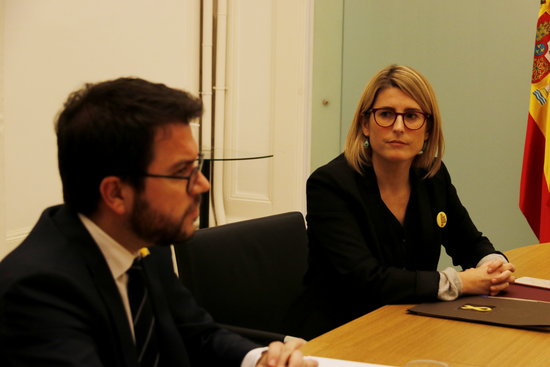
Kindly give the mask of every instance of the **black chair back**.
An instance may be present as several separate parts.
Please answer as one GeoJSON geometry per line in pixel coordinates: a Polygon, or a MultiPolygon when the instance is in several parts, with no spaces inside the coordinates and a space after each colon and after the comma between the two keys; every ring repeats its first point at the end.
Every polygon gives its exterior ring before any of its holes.
{"type": "Polygon", "coordinates": [[[303,216],[299,211],[280,214],[198,230],[193,238],[185,243],[176,245],[175,250],[179,274],[184,285],[190,289],[200,305],[206,309],[218,323],[227,325],[259,342],[262,338],[241,331],[249,329],[267,333],[264,338],[270,339],[274,336],[268,333],[286,334],[283,321],[293,303],[302,292],[302,279],[307,267],[307,234],[303,216]]]}

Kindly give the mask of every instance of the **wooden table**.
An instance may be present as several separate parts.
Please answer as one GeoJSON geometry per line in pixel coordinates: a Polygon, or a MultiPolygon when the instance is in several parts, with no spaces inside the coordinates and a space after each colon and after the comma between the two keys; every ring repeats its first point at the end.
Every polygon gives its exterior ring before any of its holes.
{"type": "MultiPolygon", "coordinates": [[[[402,366],[408,361],[418,359],[430,359],[445,362],[454,367],[530,366],[550,366],[550,333],[517,329],[421,316],[408,314],[406,310],[413,305],[389,305],[380,308],[353,321],[316,338],[305,344],[302,351],[307,355],[397,366],[402,366]]],[[[506,255],[516,267],[516,277],[529,276],[550,279],[550,243],[527,246],[508,251],[506,255]]]]}

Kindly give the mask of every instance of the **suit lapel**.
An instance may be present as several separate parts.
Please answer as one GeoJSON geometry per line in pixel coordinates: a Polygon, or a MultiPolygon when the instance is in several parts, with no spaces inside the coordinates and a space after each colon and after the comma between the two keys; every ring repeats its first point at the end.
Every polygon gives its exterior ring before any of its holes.
{"type": "Polygon", "coordinates": [[[109,269],[103,257],[91,259],[88,263],[88,267],[92,277],[94,278],[94,282],[97,286],[97,290],[102,299],[111,322],[115,329],[120,346],[120,352],[127,366],[137,365],[136,349],[133,341],[128,319],[122,301],[120,294],[109,269]]]}
{"type": "Polygon", "coordinates": [[[110,320],[109,324],[113,326],[116,336],[111,336],[118,341],[118,346],[113,346],[117,351],[118,357],[122,359],[125,366],[137,366],[137,359],[134,344],[125,309],[119,292],[111,272],[99,248],[77,216],[63,206],[55,216],[54,220],[60,232],[62,232],[69,242],[80,247],[84,263],[87,268],[98,293],[104,306],[104,311],[110,320]]]}
{"type": "MultiPolygon", "coordinates": [[[[148,288],[151,295],[151,300],[157,322],[157,332],[160,339],[161,355],[161,364],[172,366],[189,366],[190,364],[181,336],[176,328],[167,300],[167,296],[165,292],[166,287],[160,278],[159,271],[159,266],[167,266],[164,264],[160,265],[159,258],[166,249],[160,248],[152,250],[150,255],[144,258],[143,265],[148,288]]],[[[167,263],[171,266],[171,260],[167,263]]]]}
{"type": "Polygon", "coordinates": [[[364,168],[364,174],[360,175],[354,171],[353,174],[355,176],[354,185],[356,189],[354,194],[363,207],[363,211],[365,215],[365,223],[368,227],[368,233],[370,233],[374,242],[373,244],[378,247],[380,246],[380,240],[378,237],[378,231],[375,227],[375,222],[380,216],[379,208],[380,204],[379,192],[374,172],[371,167],[364,168]]]}
{"type": "Polygon", "coordinates": [[[434,202],[434,198],[430,195],[430,191],[428,187],[430,179],[424,179],[420,176],[424,173],[414,168],[411,175],[412,187],[416,196],[416,202],[418,210],[418,222],[420,226],[419,234],[422,233],[422,241],[418,244],[424,247],[422,253],[424,254],[423,259],[417,260],[423,264],[428,264],[430,270],[433,266],[432,261],[437,267],[442,240],[441,232],[436,225],[436,214],[440,210],[434,202]]]}

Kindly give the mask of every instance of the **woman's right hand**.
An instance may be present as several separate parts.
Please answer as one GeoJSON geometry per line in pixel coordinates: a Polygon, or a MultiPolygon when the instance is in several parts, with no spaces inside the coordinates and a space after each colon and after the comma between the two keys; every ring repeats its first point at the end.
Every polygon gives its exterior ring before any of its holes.
{"type": "Polygon", "coordinates": [[[488,262],[476,268],[472,268],[458,273],[462,283],[462,294],[486,294],[494,296],[509,286],[509,284],[514,282],[515,278],[512,274],[515,269],[513,265],[509,263],[504,263],[500,260],[496,260],[494,261],[488,262]]]}

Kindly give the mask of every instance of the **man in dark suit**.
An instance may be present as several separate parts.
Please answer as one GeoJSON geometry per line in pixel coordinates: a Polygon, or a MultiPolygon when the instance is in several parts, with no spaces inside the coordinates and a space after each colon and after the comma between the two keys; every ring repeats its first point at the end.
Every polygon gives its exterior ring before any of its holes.
{"type": "Polygon", "coordinates": [[[174,274],[169,244],[183,241],[193,234],[201,194],[209,190],[209,183],[199,170],[202,159],[191,133],[189,121],[200,116],[202,109],[201,101],[185,92],[134,78],[122,78],[97,84],[90,84],[70,96],[56,122],[59,168],[63,185],[64,204],[46,209],[27,239],[0,263],[0,359],[2,366],[251,366],[315,366],[315,362],[303,359],[299,349],[301,342],[273,343],[267,348],[259,349],[251,342],[218,326],[204,310],[199,307],[174,274]]]}

